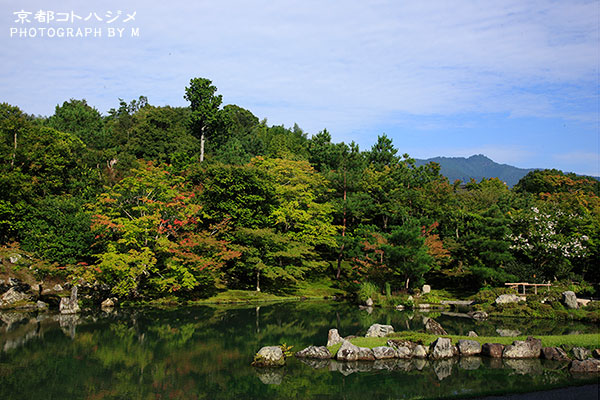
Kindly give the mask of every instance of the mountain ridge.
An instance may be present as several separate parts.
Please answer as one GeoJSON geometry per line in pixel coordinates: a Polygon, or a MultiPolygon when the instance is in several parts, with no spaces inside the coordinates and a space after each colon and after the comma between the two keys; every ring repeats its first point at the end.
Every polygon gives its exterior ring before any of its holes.
{"type": "Polygon", "coordinates": [[[504,182],[510,187],[516,185],[520,179],[530,172],[541,168],[534,168],[528,169],[515,167],[510,165],[497,163],[483,154],[477,154],[467,158],[463,157],[446,157],[440,156],[427,159],[415,159],[416,165],[419,166],[424,165],[430,162],[435,162],[439,164],[441,168],[440,173],[448,178],[450,183],[459,180],[465,183],[474,178],[478,182],[485,178],[497,178],[504,182]]]}

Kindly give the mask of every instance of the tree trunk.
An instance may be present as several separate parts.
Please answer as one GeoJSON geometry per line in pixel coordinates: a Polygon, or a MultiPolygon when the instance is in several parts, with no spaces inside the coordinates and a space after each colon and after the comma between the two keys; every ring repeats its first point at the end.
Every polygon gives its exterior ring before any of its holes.
{"type": "Polygon", "coordinates": [[[14,167],[15,157],[16,159],[17,144],[17,140],[18,134],[16,130],[14,133],[14,149],[11,162],[11,168],[14,167]]]}
{"type": "Polygon", "coordinates": [[[258,268],[257,272],[256,285],[256,291],[258,292],[262,291],[260,289],[260,271],[258,268]]]}
{"type": "Polygon", "coordinates": [[[203,162],[204,160],[204,155],[205,137],[205,131],[204,133],[205,128],[203,127],[201,131],[200,144],[200,162],[203,162]]]}
{"type": "MultiPolygon", "coordinates": [[[[342,234],[342,238],[346,237],[345,236],[346,226],[347,220],[346,215],[347,193],[346,168],[344,169],[343,192],[343,200],[344,204],[343,209],[343,217],[342,234]]],[[[341,273],[341,265],[345,243],[343,242],[340,248],[338,256],[337,265],[336,280],[339,280],[341,273]]]]}

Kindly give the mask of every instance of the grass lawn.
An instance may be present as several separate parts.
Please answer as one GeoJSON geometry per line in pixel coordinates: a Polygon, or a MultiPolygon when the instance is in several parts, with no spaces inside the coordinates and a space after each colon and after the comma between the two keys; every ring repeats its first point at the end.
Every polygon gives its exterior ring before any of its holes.
{"type": "Polygon", "coordinates": [[[299,282],[297,286],[291,289],[288,293],[275,294],[263,292],[258,292],[250,290],[228,290],[221,292],[214,296],[204,299],[200,299],[189,303],[191,304],[242,303],[287,301],[292,300],[298,300],[303,298],[310,299],[318,299],[329,298],[335,296],[344,296],[344,292],[331,286],[332,282],[325,280],[320,281],[306,282],[299,282]]]}
{"type": "MultiPolygon", "coordinates": [[[[579,334],[577,335],[552,335],[548,336],[536,335],[535,338],[542,340],[542,347],[557,347],[564,346],[565,348],[580,347],[584,347],[590,349],[600,348],[600,334],[579,334]]],[[[358,337],[350,340],[350,342],[360,347],[366,347],[371,348],[379,346],[386,346],[387,339],[402,339],[407,340],[425,345],[429,345],[440,336],[423,333],[406,331],[396,333],[384,338],[358,337]]],[[[452,343],[456,344],[461,339],[475,340],[482,344],[487,343],[498,343],[506,345],[510,345],[516,340],[525,340],[527,336],[509,337],[486,337],[482,336],[476,337],[472,337],[452,335],[443,335],[442,337],[452,338],[452,343]]],[[[342,344],[337,344],[328,348],[334,355],[342,344]]]]}

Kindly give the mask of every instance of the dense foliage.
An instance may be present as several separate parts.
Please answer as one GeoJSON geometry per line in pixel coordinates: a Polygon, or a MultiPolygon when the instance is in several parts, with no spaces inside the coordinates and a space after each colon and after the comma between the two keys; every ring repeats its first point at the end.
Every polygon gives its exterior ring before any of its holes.
{"type": "Polygon", "coordinates": [[[406,154],[402,154],[384,133],[370,149],[361,151],[355,143],[333,143],[327,129],[310,136],[299,127],[271,126],[237,105],[224,105],[211,81],[196,77],[184,91],[190,107],[151,106],[143,96],[128,103],[122,101],[104,117],[84,100],[70,100],[56,107],[55,114],[47,118],[27,115],[18,108],[4,103],[0,110],[0,244],[20,243],[21,248],[54,265],[57,271],[68,271],[72,279],[107,284],[118,297],[155,298],[167,295],[196,298],[224,288],[285,292],[302,281],[326,277],[345,290],[358,290],[358,283],[370,281],[379,290],[397,291],[410,290],[427,281],[442,287],[473,289],[514,281],[540,282],[561,279],[584,280],[597,287],[600,277],[597,267],[600,250],[600,218],[599,181],[553,170],[532,171],[512,189],[495,177],[466,183],[448,182],[435,163],[419,166],[406,154]]]}

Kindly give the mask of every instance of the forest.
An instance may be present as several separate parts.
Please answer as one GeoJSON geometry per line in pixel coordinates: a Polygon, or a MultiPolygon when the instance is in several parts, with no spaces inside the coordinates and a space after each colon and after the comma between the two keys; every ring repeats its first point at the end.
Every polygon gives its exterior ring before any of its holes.
{"type": "Polygon", "coordinates": [[[600,183],[595,179],[553,169],[531,171],[512,188],[494,177],[476,182],[448,182],[435,162],[420,167],[383,133],[369,149],[360,149],[356,143],[334,143],[327,129],[311,135],[298,127],[272,126],[238,105],[223,105],[222,97],[209,79],[193,78],[181,93],[189,107],[152,106],[144,96],[120,104],[104,115],[84,100],[71,99],[58,106],[50,117],[33,116],[13,105],[0,104],[0,247],[28,253],[27,266],[38,278],[49,277],[106,285],[120,299],[154,299],[171,296],[181,299],[198,299],[226,289],[258,290],[271,293],[286,293],[302,282],[325,281],[349,293],[356,293],[364,282],[396,291],[410,291],[426,282],[438,287],[469,291],[516,282],[574,281],[587,287],[589,295],[600,289],[599,255],[600,251],[600,183]]]}

